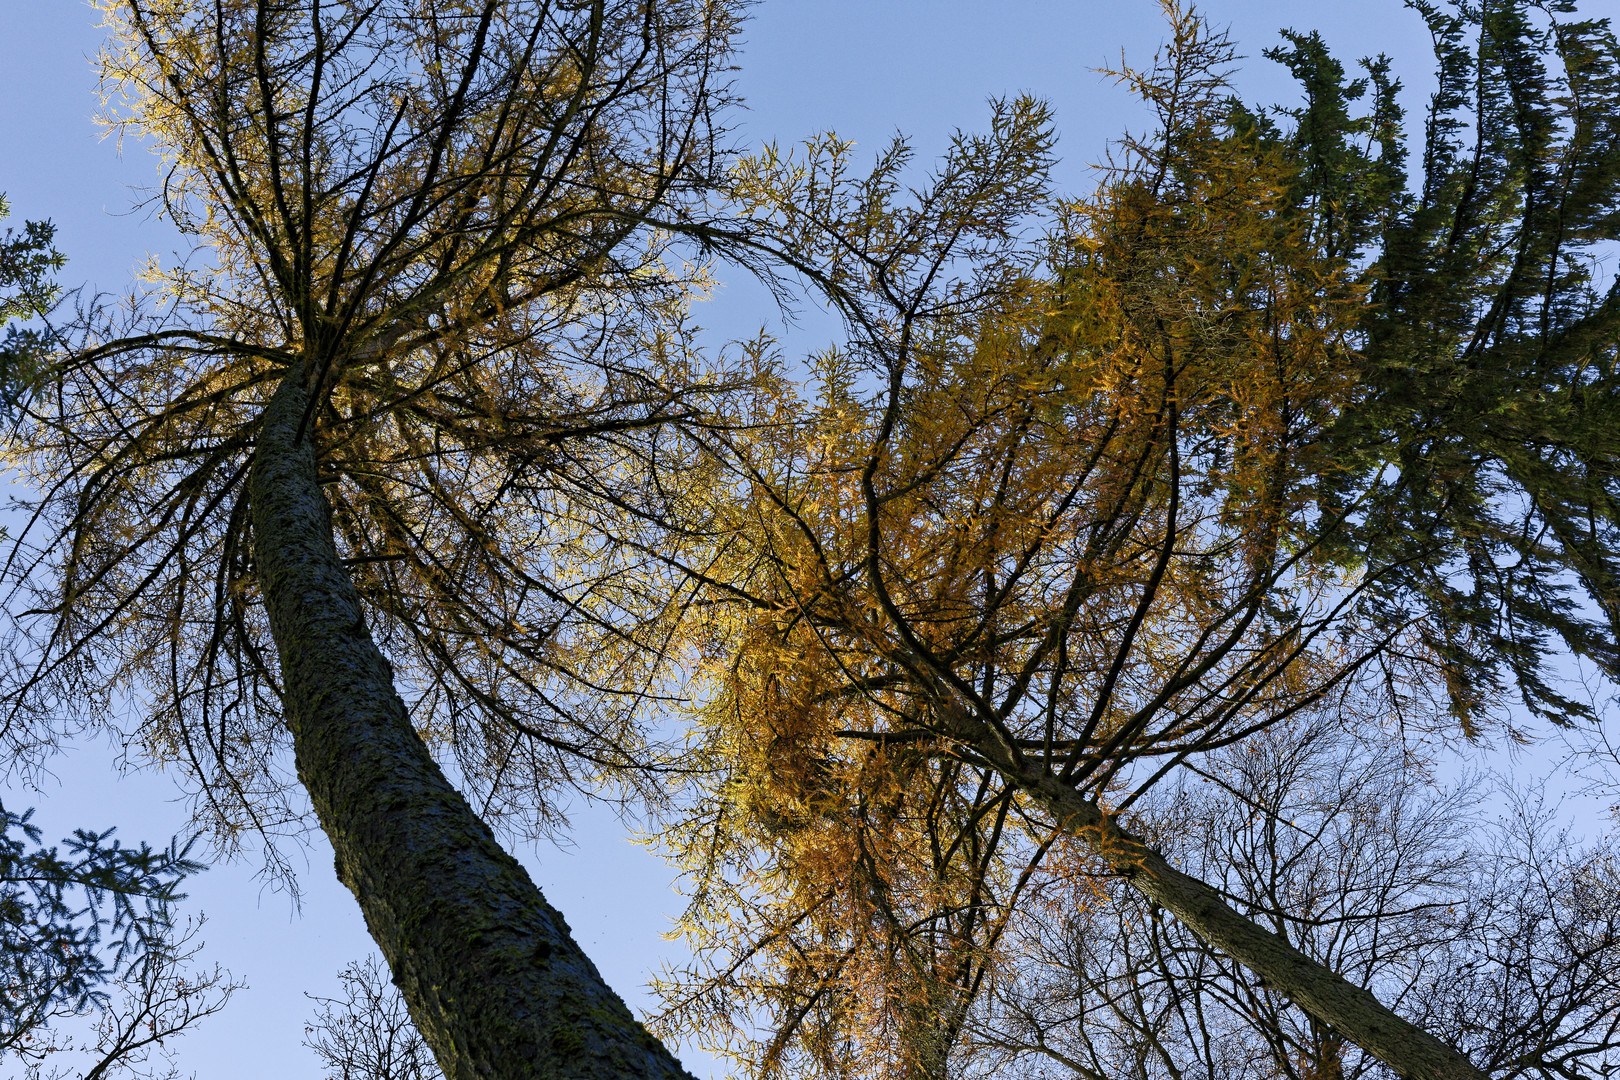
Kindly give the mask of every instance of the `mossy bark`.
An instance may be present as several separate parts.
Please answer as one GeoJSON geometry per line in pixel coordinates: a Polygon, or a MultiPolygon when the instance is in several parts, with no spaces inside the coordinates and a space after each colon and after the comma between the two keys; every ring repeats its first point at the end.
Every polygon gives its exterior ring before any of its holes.
{"type": "Polygon", "coordinates": [[[296,437],[309,398],[300,370],[290,372],[267,408],[250,478],[255,561],[279,655],[297,770],[336,856],[337,875],[354,893],[419,1029],[450,1080],[530,1080],[534,1078],[688,1078],[674,1057],[638,1023],[571,937],[567,924],[440,770],[417,735],[392,682],[392,671],[367,630],[359,597],[334,545],[329,505],[318,484],[312,439],[296,437]]]}
{"type": "Polygon", "coordinates": [[[949,717],[952,734],[973,746],[1013,780],[1067,832],[1083,840],[1138,891],[1175,917],[1206,943],[1229,956],[1344,1039],[1360,1047],[1405,1080],[1487,1080],[1484,1074],[1456,1049],[1388,1009],[1373,994],[1292,946],[1286,939],[1236,912],[1212,886],[1173,867],[1157,850],[1123,828],[1092,801],[1045,770],[1026,765],[986,726],[959,710],[949,717]]]}

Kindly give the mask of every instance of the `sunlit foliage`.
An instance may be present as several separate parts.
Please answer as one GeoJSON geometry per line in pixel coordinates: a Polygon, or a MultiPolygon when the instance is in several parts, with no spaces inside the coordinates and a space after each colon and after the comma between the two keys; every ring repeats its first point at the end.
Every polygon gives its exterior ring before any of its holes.
{"type": "MultiPolygon", "coordinates": [[[[1157,67],[1120,75],[1157,114],[1153,136],[1128,139],[1095,196],[1071,201],[1046,196],[1049,120],[1036,101],[998,102],[988,136],[960,136],[934,174],[909,192],[910,152],[897,142],[864,174],[836,138],[756,159],[743,179],[760,218],[844,290],[849,342],[812,358],[815,394],[801,409],[762,413],[753,436],[710,441],[736,478],[726,570],[704,568],[715,594],[695,751],[715,774],[661,839],[687,876],[691,902],[682,928],[698,959],[663,983],[666,1025],[737,1056],[751,1075],[942,1077],[973,1069],[996,987],[1026,961],[1006,930],[1061,881],[1076,912],[1116,904],[1111,875],[1131,880],[1138,855],[1106,822],[1152,822],[1150,793],[1284,723],[1330,721],[1372,732],[1480,730],[1501,706],[1506,671],[1531,705],[1567,721],[1583,710],[1552,687],[1544,668],[1553,637],[1614,672],[1612,645],[1569,601],[1561,573],[1607,557],[1599,523],[1562,548],[1541,540],[1542,496],[1508,455],[1469,424],[1495,422],[1442,386],[1414,393],[1408,376],[1490,350],[1491,364],[1514,369],[1533,337],[1600,381],[1613,364],[1614,300],[1597,296],[1576,255],[1615,230],[1606,214],[1620,188],[1590,147],[1603,125],[1574,100],[1616,72],[1614,41],[1603,24],[1556,22],[1543,34],[1493,12],[1481,29],[1484,59],[1447,77],[1539,94],[1550,124],[1540,160],[1509,156],[1507,134],[1483,135],[1478,161],[1501,155],[1488,214],[1460,183],[1459,98],[1437,99],[1419,194],[1405,191],[1406,137],[1386,59],[1352,83],[1315,36],[1291,35],[1276,54],[1301,80],[1307,103],[1278,121],[1226,96],[1231,47],[1191,13],[1171,10],[1173,38],[1157,67]],[[1552,240],[1516,183],[1557,166],[1566,205],[1590,223],[1552,240]],[[1485,319],[1458,359],[1432,325],[1441,296],[1457,323],[1485,319]],[[1566,63],[1562,84],[1499,67],[1503,33],[1524,64],[1566,63]],[[1442,221],[1471,245],[1517,237],[1496,263],[1441,245],[1442,221]],[[1530,297],[1528,260],[1562,268],[1530,297]],[[1443,441],[1413,439],[1410,424],[1451,432],[1443,441]],[[1521,315],[1495,315],[1515,289],[1521,315]]],[[[1425,9],[1453,69],[1469,17],[1425,9]]],[[[1591,997],[1595,1017],[1571,1060],[1596,1053],[1613,1007],[1591,997]]],[[[1497,402],[1527,377],[1467,384],[1497,402]]]]}
{"type": "Polygon", "coordinates": [[[255,577],[245,482],[264,404],[290,364],[310,362],[320,389],[306,424],[322,449],[322,476],[343,554],[424,736],[451,754],[490,812],[541,825],[551,818],[544,790],[577,774],[637,766],[652,757],[631,715],[668,631],[665,606],[596,526],[618,500],[659,499],[646,477],[665,452],[648,432],[674,417],[693,417],[722,385],[671,344],[688,300],[707,286],[702,271],[671,254],[656,215],[697,219],[715,179],[732,10],[716,4],[135,3],[106,6],[112,40],[102,58],[110,124],[159,153],[165,172],[152,203],[198,245],[188,260],[152,268],[153,288],[131,305],[92,307],[13,434],[6,453],[41,495],[8,563],[9,609],[18,617],[5,684],[7,732],[18,750],[59,730],[59,714],[108,717],[121,700],[140,710],[118,723],[151,756],[188,774],[204,819],[228,845],[243,828],[269,835],[297,826],[302,800],[290,793],[276,666],[255,577]]]}

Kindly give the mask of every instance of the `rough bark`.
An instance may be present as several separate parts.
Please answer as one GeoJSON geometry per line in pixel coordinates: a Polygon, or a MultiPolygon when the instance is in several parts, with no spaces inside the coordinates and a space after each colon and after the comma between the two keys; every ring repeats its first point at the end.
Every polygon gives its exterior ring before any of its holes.
{"type": "Polygon", "coordinates": [[[955,734],[1012,779],[1067,832],[1083,840],[1138,891],[1178,919],[1205,942],[1239,962],[1267,985],[1389,1067],[1404,1080],[1486,1080],[1485,1075],[1457,1050],[1386,1008],[1372,993],[1293,947],[1288,941],[1235,911],[1212,886],[1177,869],[1143,840],[1124,829],[1098,805],[1045,770],[1026,765],[997,739],[991,728],[958,711],[948,720],[955,734]]]}
{"type": "Polygon", "coordinates": [[[337,875],[353,892],[421,1033],[451,1080],[525,1078],[689,1078],[671,1054],[638,1023],[572,939],[566,923],[439,769],[414,730],[386,662],[366,628],[359,597],[334,545],[329,505],[317,482],[313,440],[296,438],[308,398],[301,371],[292,370],[267,406],[250,478],[255,561],[279,655],[297,770],[336,856],[337,875]]]}

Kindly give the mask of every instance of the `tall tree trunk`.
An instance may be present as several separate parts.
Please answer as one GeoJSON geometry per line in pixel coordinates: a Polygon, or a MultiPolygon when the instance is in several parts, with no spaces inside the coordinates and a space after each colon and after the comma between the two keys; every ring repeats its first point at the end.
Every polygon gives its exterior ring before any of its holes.
{"type": "Polygon", "coordinates": [[[1045,771],[1022,765],[987,726],[960,709],[945,709],[952,734],[973,747],[1019,786],[1068,833],[1083,840],[1140,893],[1170,913],[1210,946],[1228,955],[1337,1034],[1378,1059],[1405,1080],[1487,1080],[1461,1052],[1385,1007],[1372,993],[1298,950],[1284,938],[1236,912],[1212,886],[1173,867],[1159,852],[1121,827],[1094,802],[1045,771]]]}
{"type": "Polygon", "coordinates": [[[250,477],[254,557],[278,651],[297,769],[336,856],[337,876],[353,891],[419,1029],[450,1080],[689,1078],[671,1054],[638,1023],[572,938],[564,920],[443,774],[417,735],[392,682],[392,672],[366,628],[359,597],[334,545],[329,505],[318,484],[312,438],[296,438],[309,399],[302,370],[291,369],[267,407],[250,477]]]}

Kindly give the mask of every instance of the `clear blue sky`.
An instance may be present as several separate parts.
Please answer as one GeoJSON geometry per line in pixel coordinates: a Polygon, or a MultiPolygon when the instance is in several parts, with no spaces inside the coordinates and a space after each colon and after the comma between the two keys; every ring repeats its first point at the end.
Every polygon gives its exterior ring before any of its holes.
{"type": "MultiPolygon", "coordinates": [[[[1077,191],[1090,186],[1086,168],[1126,124],[1141,125],[1126,95],[1092,70],[1121,56],[1145,65],[1162,35],[1161,13],[1153,0],[866,0],[761,0],[747,28],[737,84],[750,109],[736,118],[741,142],[792,141],[826,128],[873,148],[899,129],[913,135],[924,160],[942,147],[951,129],[981,124],[987,97],[1031,90],[1054,103],[1061,139],[1059,184],[1077,191]]],[[[146,253],[168,254],[170,235],[141,211],[130,212],[131,189],[155,180],[153,158],[99,139],[93,124],[95,79],[88,59],[98,47],[95,12],[79,0],[0,0],[0,189],[11,197],[14,219],[52,217],[60,227],[59,246],[71,258],[64,279],[117,293],[146,253]]],[[[317,840],[308,848],[303,911],[295,914],[285,897],[264,891],[251,858],[217,867],[197,880],[189,907],[207,912],[209,955],[251,984],[225,1013],[206,1022],[183,1042],[181,1064],[204,1079],[316,1078],[316,1061],[299,1043],[309,1008],[302,992],[331,992],[339,967],[370,949],[352,897],[334,881],[329,850],[317,840]]],[[[677,948],[658,937],[678,904],[665,866],[629,844],[613,818],[595,812],[579,819],[573,850],[543,848],[518,853],[613,985],[636,1007],[647,975],[677,948]]],[[[1386,50],[1409,82],[1408,105],[1415,113],[1428,90],[1427,37],[1420,21],[1395,0],[1236,3],[1220,0],[1204,7],[1217,24],[1229,24],[1247,60],[1237,82],[1247,98],[1272,101],[1288,92],[1286,81],[1258,52],[1276,41],[1277,28],[1320,29],[1345,60],[1386,50]]],[[[54,764],[58,779],[36,792],[15,789],[3,795],[7,806],[37,805],[48,833],[118,824],[124,838],[162,840],[184,826],[172,781],[158,773],[118,774],[110,747],[77,747],[54,764]]],[[[703,322],[741,333],[773,317],[756,290],[735,285],[703,322]]],[[[724,1075],[699,1052],[682,1055],[697,1075],[724,1075]]]]}

